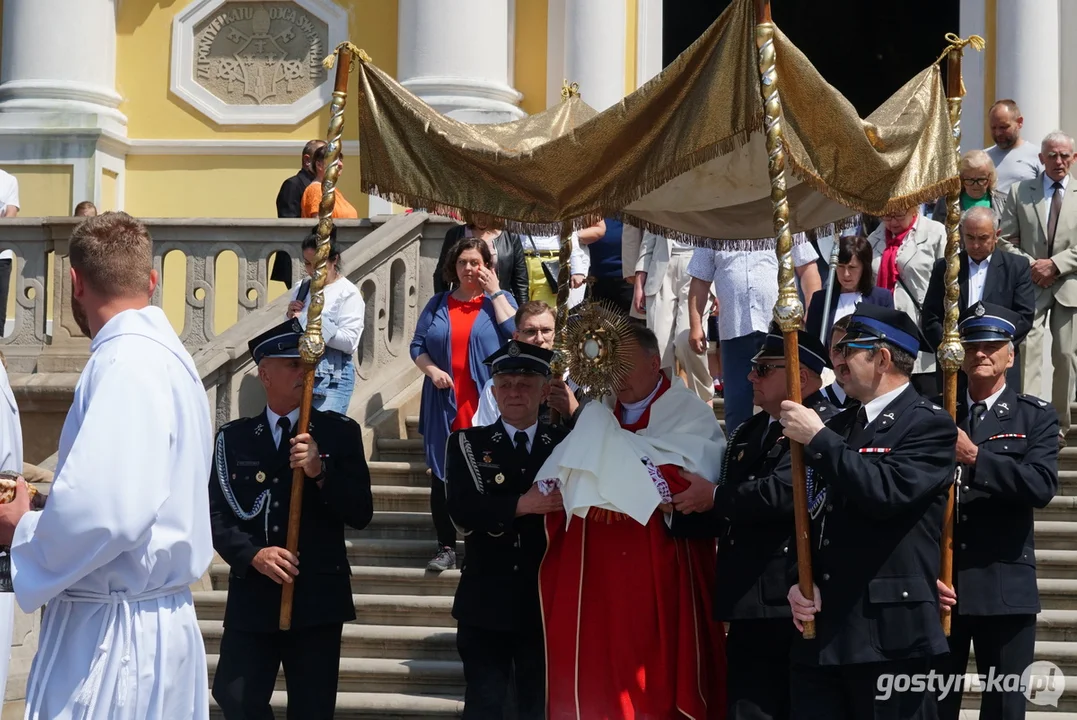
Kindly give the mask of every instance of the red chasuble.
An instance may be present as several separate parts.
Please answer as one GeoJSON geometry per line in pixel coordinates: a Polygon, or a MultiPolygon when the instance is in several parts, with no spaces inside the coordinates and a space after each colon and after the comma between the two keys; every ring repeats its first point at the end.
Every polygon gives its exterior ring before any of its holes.
{"type": "MultiPolygon", "coordinates": [[[[671,538],[661,510],[656,510],[645,527],[625,515],[592,508],[585,519],[573,517],[567,529],[564,511],[546,514],[547,551],[539,575],[547,655],[548,717],[552,720],[665,720],[669,719],[720,720],[725,717],[725,639],[723,625],[712,620],[712,591],[715,579],[715,543],[712,539],[692,540],[671,538]]],[[[689,486],[676,466],[659,467],[674,495],[689,486]]],[[[648,426],[650,407],[635,424],[621,426],[633,432],[648,426]]],[[[656,398],[670,387],[665,378],[656,398]]],[[[618,403],[616,417],[623,417],[618,403]]]]}

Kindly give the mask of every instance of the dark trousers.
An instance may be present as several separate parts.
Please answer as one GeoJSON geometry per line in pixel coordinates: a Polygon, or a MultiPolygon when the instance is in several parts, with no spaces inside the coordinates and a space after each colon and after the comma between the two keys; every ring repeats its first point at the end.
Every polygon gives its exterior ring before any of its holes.
{"type": "Polygon", "coordinates": [[[431,485],[430,508],[439,546],[448,547],[455,550],[457,534],[447,508],[446,485],[443,480],[431,474],[431,485]]]}
{"type": "Polygon", "coordinates": [[[6,325],[6,321],[7,303],[11,278],[12,260],[7,258],[0,259],[0,336],[4,336],[6,325]]]}
{"type": "Polygon", "coordinates": [[[615,278],[595,278],[594,282],[591,287],[591,300],[596,301],[605,301],[612,305],[626,315],[630,312],[634,286],[626,282],[624,278],[617,277],[615,278]]]}
{"type": "Polygon", "coordinates": [[[796,629],[791,619],[731,620],[726,641],[727,671],[727,720],[788,720],[790,712],[789,694],[790,650],[796,629]]]}
{"type": "Polygon", "coordinates": [[[931,670],[931,658],[916,658],[908,660],[836,666],[813,666],[797,663],[791,665],[791,720],[936,720],[938,716],[934,694],[925,689],[919,692],[909,689],[904,692],[892,687],[887,697],[876,699],[881,695],[886,695],[882,675],[927,675],[931,670]]]}
{"type": "Polygon", "coordinates": [[[339,670],[342,624],[338,623],[304,629],[263,633],[239,631],[226,628],[223,633],[218,664],[212,687],[212,694],[227,720],[274,720],[270,704],[279,668],[283,664],[288,699],[287,720],[331,720],[334,716],[339,670]]]}
{"type": "Polygon", "coordinates": [[[545,720],[545,674],[544,641],[541,626],[530,632],[512,632],[491,630],[459,623],[457,634],[458,653],[462,661],[466,686],[463,719],[468,720],[494,720],[511,716],[509,697],[510,690],[514,690],[517,720],[545,720]]]}
{"type": "MultiPolygon", "coordinates": [[[[1011,674],[1020,676],[1033,661],[1036,630],[1036,616],[1031,614],[999,616],[963,616],[957,613],[953,618],[949,637],[950,655],[941,659],[945,663],[947,675],[964,674],[967,668],[971,645],[975,646],[977,674],[981,675],[982,693],[979,720],[1019,720],[1025,717],[1026,699],[1022,692],[999,692],[986,685],[992,672],[996,677],[1011,674]]],[[[951,692],[939,702],[939,716],[941,720],[958,720],[961,705],[963,684],[958,684],[956,692],[951,692]]]]}

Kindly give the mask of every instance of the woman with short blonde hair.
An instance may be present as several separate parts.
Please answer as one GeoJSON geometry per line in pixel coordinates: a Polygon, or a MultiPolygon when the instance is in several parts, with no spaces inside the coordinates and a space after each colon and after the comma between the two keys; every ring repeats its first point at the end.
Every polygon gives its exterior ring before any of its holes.
{"type": "MultiPolygon", "coordinates": [[[[985,151],[977,149],[968,151],[961,156],[959,163],[959,173],[962,184],[960,203],[962,213],[973,207],[980,206],[989,207],[1000,213],[1005,197],[996,189],[998,177],[995,165],[985,151]]],[[[937,201],[932,214],[932,219],[945,224],[947,213],[947,200],[944,196],[937,201]]]]}

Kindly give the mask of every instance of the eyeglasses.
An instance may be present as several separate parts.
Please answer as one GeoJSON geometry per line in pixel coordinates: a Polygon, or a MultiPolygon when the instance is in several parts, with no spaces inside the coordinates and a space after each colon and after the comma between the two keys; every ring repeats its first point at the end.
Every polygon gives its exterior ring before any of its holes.
{"type": "Polygon", "coordinates": [[[843,358],[848,358],[851,353],[851,350],[874,350],[876,346],[870,344],[850,342],[842,345],[837,349],[843,358]]]}
{"type": "Polygon", "coordinates": [[[885,221],[897,221],[905,219],[908,215],[908,212],[903,212],[899,213],[894,213],[888,214],[881,216],[881,219],[885,221]]]}
{"type": "Polygon", "coordinates": [[[975,178],[962,178],[962,182],[967,186],[985,186],[989,183],[989,178],[985,177],[979,177],[975,178]]]}
{"type": "Polygon", "coordinates": [[[551,327],[529,327],[518,331],[521,336],[533,337],[541,335],[546,336],[553,336],[555,333],[555,328],[551,327]]]}
{"type": "Polygon", "coordinates": [[[755,362],[753,361],[751,365],[751,368],[759,378],[765,378],[772,370],[781,369],[785,369],[785,365],[769,364],[755,362]]]}

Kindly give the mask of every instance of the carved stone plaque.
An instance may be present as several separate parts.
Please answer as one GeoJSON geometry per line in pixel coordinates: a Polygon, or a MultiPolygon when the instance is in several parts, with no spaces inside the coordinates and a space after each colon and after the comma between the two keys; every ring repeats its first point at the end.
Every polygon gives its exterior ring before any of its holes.
{"type": "Polygon", "coordinates": [[[295,2],[254,2],[236,0],[224,3],[194,27],[192,73],[196,83],[224,103],[233,106],[256,106],[291,105],[322,85],[327,76],[322,61],[330,51],[328,24],[295,2]]]}

